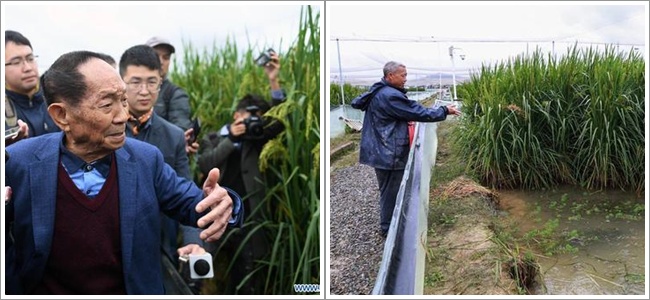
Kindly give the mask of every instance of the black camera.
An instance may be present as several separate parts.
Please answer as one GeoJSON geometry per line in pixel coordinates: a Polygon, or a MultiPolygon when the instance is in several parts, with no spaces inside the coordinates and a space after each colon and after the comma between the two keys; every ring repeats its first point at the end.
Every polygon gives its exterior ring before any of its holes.
{"type": "Polygon", "coordinates": [[[246,129],[245,133],[244,138],[251,139],[259,139],[263,137],[264,131],[264,126],[262,118],[257,115],[257,112],[261,109],[257,106],[246,106],[246,111],[250,112],[251,115],[243,121],[246,129]]]}
{"type": "Polygon", "coordinates": [[[261,53],[258,58],[255,59],[255,63],[259,66],[264,67],[271,59],[271,54],[276,52],[271,48],[270,48],[266,51],[261,53]]]}
{"type": "Polygon", "coordinates": [[[199,119],[197,118],[191,122],[192,124],[193,131],[191,135],[189,140],[187,142],[188,145],[190,145],[194,143],[196,141],[199,134],[201,130],[201,124],[199,119]]]}

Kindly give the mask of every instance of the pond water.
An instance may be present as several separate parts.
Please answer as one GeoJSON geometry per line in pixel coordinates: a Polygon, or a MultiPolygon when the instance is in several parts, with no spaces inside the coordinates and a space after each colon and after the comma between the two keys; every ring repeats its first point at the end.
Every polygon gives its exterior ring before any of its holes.
{"type": "Polygon", "coordinates": [[[342,116],[349,119],[359,120],[361,121],[363,120],[364,112],[360,110],[355,109],[348,105],[343,105],[331,110],[329,115],[330,127],[330,138],[336,137],[344,134],[346,125],[343,121],[339,119],[342,116]]]}
{"type": "Polygon", "coordinates": [[[588,191],[572,185],[548,191],[499,191],[500,206],[516,223],[522,236],[544,242],[535,244],[538,248],[533,250],[541,267],[543,282],[534,288],[532,294],[565,295],[645,295],[645,200],[634,193],[619,191],[588,191]],[[555,237],[551,240],[545,238],[551,235],[555,237]]]}

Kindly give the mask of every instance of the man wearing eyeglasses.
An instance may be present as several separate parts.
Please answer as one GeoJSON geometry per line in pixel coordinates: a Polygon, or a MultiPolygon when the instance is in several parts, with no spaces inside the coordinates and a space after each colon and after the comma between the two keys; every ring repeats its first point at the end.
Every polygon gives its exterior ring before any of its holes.
{"type": "MultiPolygon", "coordinates": [[[[165,162],[173,168],[179,176],[192,180],[189,165],[189,160],[185,150],[185,144],[184,133],[182,129],[159,116],[154,109],[160,89],[162,80],[160,73],[161,66],[155,51],[151,47],[144,45],[139,45],[127,49],[121,57],[119,64],[120,75],[126,84],[126,95],[128,106],[129,119],[126,131],[128,136],[156,146],[163,154],[165,162]]],[[[163,251],[174,265],[178,265],[178,255],[200,254],[205,253],[202,242],[199,237],[200,230],[197,228],[180,225],[182,233],[184,246],[178,249],[177,240],[179,229],[179,222],[162,215],[163,241],[163,251]]]]}
{"type": "Polygon", "coordinates": [[[41,89],[39,85],[39,75],[35,56],[30,41],[20,33],[12,30],[5,30],[5,131],[14,128],[18,128],[18,135],[5,136],[5,141],[7,145],[29,136],[36,136],[51,132],[60,131],[47,112],[47,106],[41,89]]]}

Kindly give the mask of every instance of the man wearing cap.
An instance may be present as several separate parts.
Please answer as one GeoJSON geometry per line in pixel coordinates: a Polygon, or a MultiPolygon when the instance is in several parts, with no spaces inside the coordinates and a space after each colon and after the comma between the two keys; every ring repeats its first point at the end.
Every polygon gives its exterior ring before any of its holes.
{"type": "Polygon", "coordinates": [[[170,63],[171,55],[175,53],[175,48],[168,40],[161,37],[153,37],[145,43],[156,51],[160,60],[161,66],[161,75],[163,79],[162,85],[154,108],[156,113],[168,121],[180,127],[185,131],[191,128],[189,97],[183,89],[170,82],[167,76],[170,63]]]}

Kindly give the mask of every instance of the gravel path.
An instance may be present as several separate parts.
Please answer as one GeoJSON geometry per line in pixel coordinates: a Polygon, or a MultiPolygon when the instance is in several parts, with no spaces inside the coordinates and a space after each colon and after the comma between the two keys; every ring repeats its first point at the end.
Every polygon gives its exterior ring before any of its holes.
{"type": "Polygon", "coordinates": [[[335,170],[330,176],[330,263],[330,294],[335,295],[367,295],[372,293],[383,253],[385,239],[381,236],[379,228],[379,193],[374,169],[368,166],[356,164],[356,165],[335,170]]]}

